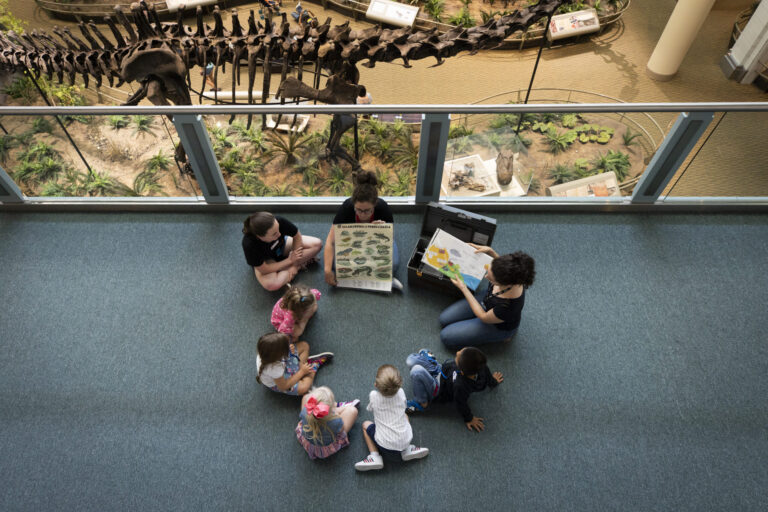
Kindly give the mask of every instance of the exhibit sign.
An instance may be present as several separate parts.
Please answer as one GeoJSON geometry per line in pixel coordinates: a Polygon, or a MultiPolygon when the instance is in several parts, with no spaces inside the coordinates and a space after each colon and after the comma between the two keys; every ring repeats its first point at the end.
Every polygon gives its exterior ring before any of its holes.
{"type": "Polygon", "coordinates": [[[547,34],[547,38],[552,41],[578,35],[596,32],[600,29],[599,19],[596,10],[592,8],[579,11],[553,16],[550,22],[547,34]]]}
{"type": "Polygon", "coordinates": [[[393,268],[393,223],[355,223],[353,224],[334,224],[334,229],[336,276],[337,286],[344,288],[355,288],[376,291],[391,292],[392,288],[393,268]]]}
{"type": "Polygon", "coordinates": [[[371,0],[368,8],[366,12],[367,17],[374,20],[393,25],[404,27],[413,25],[419,10],[419,7],[404,4],[388,0],[371,0]]]}

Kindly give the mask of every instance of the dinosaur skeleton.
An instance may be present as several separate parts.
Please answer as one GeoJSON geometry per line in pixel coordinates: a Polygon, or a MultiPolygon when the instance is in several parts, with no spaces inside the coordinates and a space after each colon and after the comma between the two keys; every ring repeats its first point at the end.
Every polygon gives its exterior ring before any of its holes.
{"type": "MultiPolygon", "coordinates": [[[[52,30],[58,39],[44,32],[16,33],[12,31],[0,32],[0,67],[10,71],[30,70],[74,84],[77,74],[88,88],[92,77],[98,89],[106,78],[111,86],[137,81],[141,86],[124,104],[135,105],[145,98],[157,105],[190,105],[190,69],[214,63],[212,78],[216,84],[219,71],[225,72],[227,63],[232,66],[232,99],[240,82],[240,67],[246,62],[248,74],[248,103],[252,105],[256,73],[259,65],[263,66],[262,103],[266,103],[269,94],[272,65],[281,65],[280,83],[277,95],[283,105],[286,100],[313,99],[330,104],[354,104],[357,96],[359,76],[357,64],[373,68],[376,63],[402,60],[404,67],[410,67],[410,61],[431,57],[436,59],[436,65],[461,52],[473,52],[498,46],[513,33],[526,30],[538,20],[550,17],[564,0],[542,0],[536,5],[471,28],[457,27],[441,34],[436,30],[420,31],[409,28],[390,29],[375,26],[360,30],[350,29],[349,22],[331,26],[331,17],[318,26],[291,27],[283,13],[276,21],[270,13],[262,26],[251,9],[246,28],[241,26],[236,9],[232,10],[230,29],[225,28],[218,5],[213,10],[214,27],[204,24],[202,8],[198,7],[196,28],[183,25],[183,9],[179,10],[176,23],[161,22],[153,5],[143,1],[131,4],[131,20],[119,6],[115,8],[117,23],[110,17],[103,18],[114,38],[110,40],[92,21],[78,23],[84,41],[66,28],[52,30]],[[315,88],[302,82],[304,63],[315,63],[315,88]],[[318,89],[320,69],[327,69],[331,74],[324,89],[318,89]],[[297,69],[297,77],[288,77],[289,68],[297,69]]],[[[349,116],[335,116],[326,154],[356,163],[339,145],[341,135],[352,126],[349,116]]],[[[177,159],[186,160],[180,144],[177,159]]],[[[201,102],[205,87],[204,81],[198,95],[201,102]]]]}

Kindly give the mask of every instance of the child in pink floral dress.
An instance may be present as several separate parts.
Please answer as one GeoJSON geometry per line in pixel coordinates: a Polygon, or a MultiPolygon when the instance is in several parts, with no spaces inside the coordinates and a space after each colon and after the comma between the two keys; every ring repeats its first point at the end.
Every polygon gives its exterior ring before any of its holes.
{"type": "Polygon", "coordinates": [[[271,316],[271,323],[278,332],[283,333],[291,337],[293,342],[297,342],[300,336],[305,330],[308,321],[316,312],[318,307],[317,300],[321,297],[321,293],[316,289],[311,289],[302,285],[295,285],[288,289],[281,299],[277,302],[273,308],[271,316]]]}

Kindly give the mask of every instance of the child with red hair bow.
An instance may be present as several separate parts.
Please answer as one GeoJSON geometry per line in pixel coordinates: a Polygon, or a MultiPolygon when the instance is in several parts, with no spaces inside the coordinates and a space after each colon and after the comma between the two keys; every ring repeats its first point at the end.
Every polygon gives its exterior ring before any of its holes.
{"type": "Polygon", "coordinates": [[[348,402],[342,402],[336,403],[333,392],[327,386],[321,386],[313,389],[303,397],[300,418],[295,430],[298,441],[307,452],[311,459],[325,458],[337,452],[349,444],[348,433],[354,425],[358,415],[357,407],[359,403],[358,399],[348,402]]]}

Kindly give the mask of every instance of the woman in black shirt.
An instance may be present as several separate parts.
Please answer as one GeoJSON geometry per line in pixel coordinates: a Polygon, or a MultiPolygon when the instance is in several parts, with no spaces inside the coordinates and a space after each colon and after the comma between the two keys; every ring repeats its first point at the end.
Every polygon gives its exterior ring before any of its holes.
{"type": "Polygon", "coordinates": [[[463,292],[465,298],[446,308],[440,315],[441,331],[441,340],[447,347],[456,349],[466,346],[472,346],[501,341],[511,338],[517,332],[525,299],[525,291],[533,282],[535,274],[534,261],[530,256],[520,251],[510,254],[500,256],[490,247],[472,244],[478,253],[486,253],[494,258],[486,274],[489,285],[481,300],[474,296],[464,282],[458,279],[452,279],[453,284],[463,292]]]}
{"type": "MultiPolygon", "coordinates": [[[[352,196],[344,201],[337,211],[332,224],[369,223],[394,223],[391,207],[384,200],[378,197],[378,181],[374,173],[369,171],[361,171],[355,178],[355,185],[352,196]]],[[[337,282],[333,267],[335,252],[335,239],[333,225],[327,236],[324,251],[324,264],[325,280],[329,285],[336,286],[337,282]]],[[[399,266],[399,255],[395,241],[393,239],[393,271],[399,266]]],[[[393,278],[392,288],[402,290],[402,285],[397,279],[393,278]]]]}
{"type": "Polygon", "coordinates": [[[275,216],[268,212],[257,212],[248,217],[244,223],[242,245],[247,263],[253,267],[257,279],[264,288],[270,291],[278,290],[293,279],[300,269],[312,261],[322,247],[322,240],[309,236],[303,236],[292,222],[280,216],[275,216]]]}

